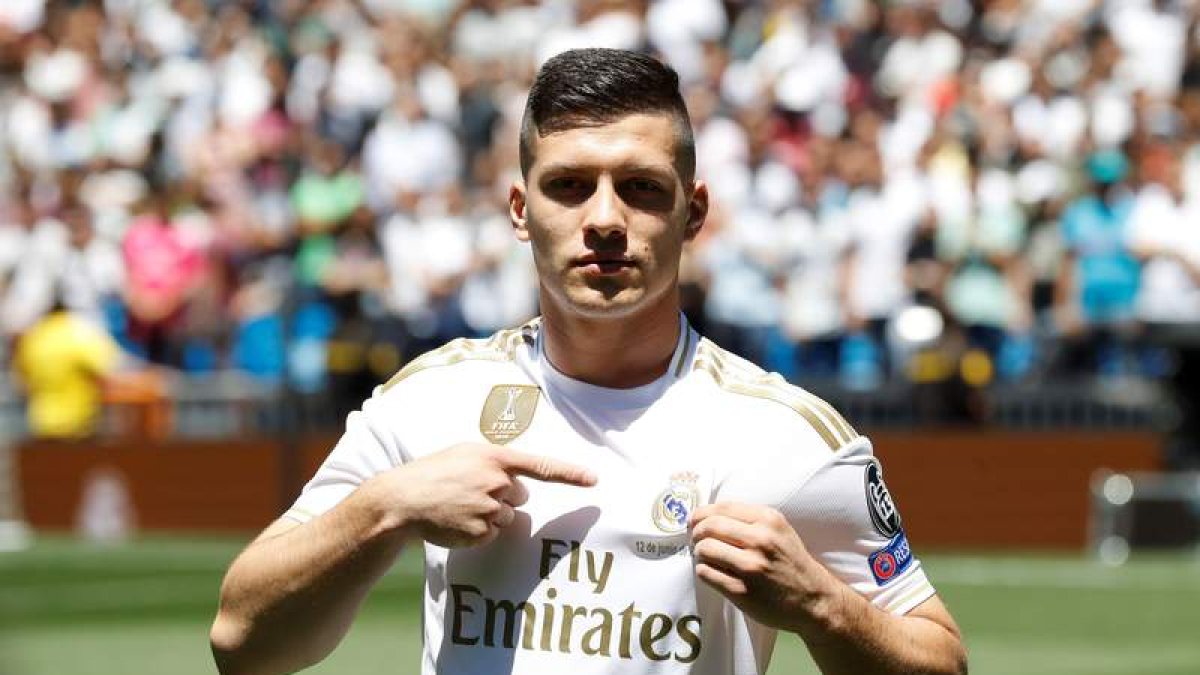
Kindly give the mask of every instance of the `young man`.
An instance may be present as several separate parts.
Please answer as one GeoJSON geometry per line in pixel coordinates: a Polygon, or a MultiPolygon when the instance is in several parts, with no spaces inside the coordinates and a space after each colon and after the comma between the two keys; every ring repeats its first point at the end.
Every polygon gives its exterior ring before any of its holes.
{"type": "Polygon", "coordinates": [[[826,673],[959,673],[966,667],[959,631],[912,556],[868,442],[822,401],[726,353],[691,330],[678,311],[677,276],[682,246],[698,232],[707,212],[708,188],[695,179],[691,131],[674,72],[645,56],[613,50],[578,50],[553,58],[541,69],[529,96],[521,138],[522,179],[510,189],[511,218],[518,238],[531,244],[540,281],[541,319],[484,340],[458,340],[411,363],[368,400],[293,508],[249,546],[228,572],[211,638],[223,673],[276,673],[296,670],[324,658],[345,634],[362,599],[407,542],[425,543],[424,673],[765,673],[777,630],[798,633],[826,673]]]}

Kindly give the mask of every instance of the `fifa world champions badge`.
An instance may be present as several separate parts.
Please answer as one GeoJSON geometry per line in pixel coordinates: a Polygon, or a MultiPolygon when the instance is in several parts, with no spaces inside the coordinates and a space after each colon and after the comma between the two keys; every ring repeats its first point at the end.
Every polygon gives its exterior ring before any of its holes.
{"type": "Polygon", "coordinates": [[[659,493],[652,507],[652,520],[657,528],[666,533],[673,534],[686,530],[689,518],[700,502],[697,484],[699,476],[693,472],[682,472],[671,475],[668,487],[659,493]]]}
{"type": "Polygon", "coordinates": [[[490,442],[502,445],[511,441],[526,431],[532,422],[541,390],[537,386],[523,385],[499,385],[492,388],[482,408],[479,425],[480,433],[490,442]]]}

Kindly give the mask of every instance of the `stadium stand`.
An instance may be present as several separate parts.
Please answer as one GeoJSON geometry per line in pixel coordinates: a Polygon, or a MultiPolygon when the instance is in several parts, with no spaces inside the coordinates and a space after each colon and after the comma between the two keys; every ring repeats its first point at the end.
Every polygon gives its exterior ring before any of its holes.
{"type": "MultiPolygon", "coordinates": [[[[1020,428],[1071,427],[1174,430],[1176,464],[1195,463],[1195,347],[1154,337],[1200,324],[1200,236],[1192,233],[1200,189],[1200,43],[1195,3],[1162,1],[772,0],[577,0],[246,0],[24,0],[0,6],[0,323],[7,365],[19,338],[49,312],[58,288],[69,311],[105,328],[130,356],[131,369],[162,368],[168,431],[187,435],[301,424],[331,427],[405,360],[454,336],[487,334],[537,312],[528,252],[509,236],[505,191],[517,170],[515,142],[523,94],[536,64],[567,47],[597,45],[649,50],[678,69],[696,128],[700,175],[712,185],[717,207],[683,267],[691,321],[722,344],[829,397],[864,427],[983,422],[1020,428]],[[312,415],[273,412],[279,399],[312,415]]],[[[108,397],[131,406],[128,387],[115,383],[108,397]]]]}

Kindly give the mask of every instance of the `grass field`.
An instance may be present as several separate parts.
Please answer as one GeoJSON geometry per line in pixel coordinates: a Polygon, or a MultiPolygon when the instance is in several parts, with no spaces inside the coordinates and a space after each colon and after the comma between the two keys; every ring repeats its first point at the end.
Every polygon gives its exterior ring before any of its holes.
{"type": "MultiPolygon", "coordinates": [[[[1136,557],[1122,568],[1108,568],[1077,557],[926,555],[923,560],[934,582],[960,621],[971,649],[971,671],[977,674],[1200,675],[1200,557],[1136,557]]],[[[28,552],[0,555],[0,675],[185,675],[215,672],[208,654],[207,631],[221,574],[241,544],[234,539],[154,538],[114,548],[93,548],[65,539],[44,539],[28,552]]],[[[406,555],[372,596],[347,640],[324,664],[307,672],[327,674],[416,673],[419,648],[419,556],[406,555]]],[[[782,638],[770,671],[773,675],[816,673],[797,638],[782,638]]]]}

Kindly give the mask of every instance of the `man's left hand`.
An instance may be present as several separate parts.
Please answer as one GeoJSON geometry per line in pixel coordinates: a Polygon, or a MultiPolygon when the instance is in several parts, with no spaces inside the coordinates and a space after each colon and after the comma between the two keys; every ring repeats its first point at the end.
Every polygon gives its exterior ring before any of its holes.
{"type": "Polygon", "coordinates": [[[799,633],[808,625],[829,614],[839,595],[831,574],[809,553],[797,533],[778,510],[765,506],[731,502],[706,505],[694,511],[691,522],[694,561],[697,576],[727,598],[741,610],[761,623],[779,629],[799,633]]]}

